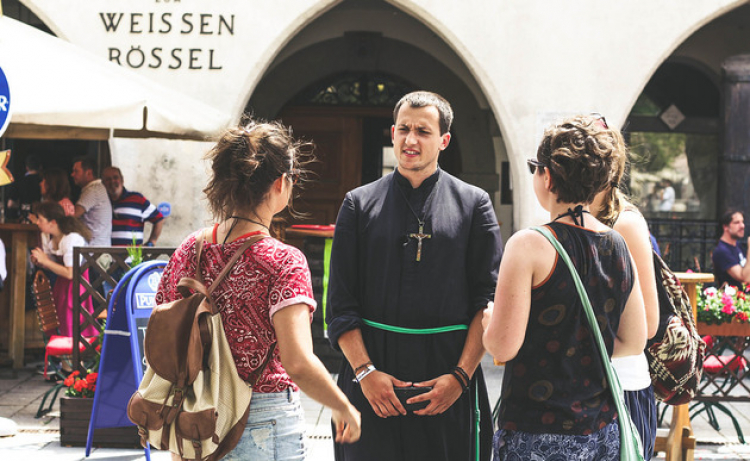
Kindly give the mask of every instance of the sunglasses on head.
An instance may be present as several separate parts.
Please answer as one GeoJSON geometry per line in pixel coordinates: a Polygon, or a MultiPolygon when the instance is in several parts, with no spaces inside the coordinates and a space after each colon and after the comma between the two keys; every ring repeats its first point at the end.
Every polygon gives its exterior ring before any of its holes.
{"type": "Polygon", "coordinates": [[[605,129],[609,129],[606,119],[602,114],[596,113],[592,113],[591,116],[592,117],[605,129]]]}
{"type": "Polygon", "coordinates": [[[529,170],[531,174],[535,174],[537,169],[538,168],[541,172],[546,166],[546,165],[534,159],[527,159],[527,163],[529,170]]]}

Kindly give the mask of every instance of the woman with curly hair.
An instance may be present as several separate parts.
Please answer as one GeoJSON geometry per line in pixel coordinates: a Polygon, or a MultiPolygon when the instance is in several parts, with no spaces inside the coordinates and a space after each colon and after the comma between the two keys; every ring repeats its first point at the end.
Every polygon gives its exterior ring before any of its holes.
{"type": "Polygon", "coordinates": [[[334,383],[324,366],[313,352],[310,324],[316,304],[313,297],[310,272],[304,255],[297,249],[270,237],[269,228],[275,215],[287,208],[300,175],[299,162],[301,144],[293,139],[289,130],[277,122],[263,123],[250,120],[224,134],[207,156],[211,164],[211,177],[204,191],[210,208],[217,222],[211,228],[198,230],[189,236],[174,253],[164,271],[156,297],[157,305],[181,298],[177,285],[184,276],[194,277],[196,254],[200,240],[203,244],[199,266],[202,278],[209,287],[237,250],[250,239],[262,238],[249,246],[213,292],[212,297],[220,311],[226,334],[239,376],[246,381],[261,367],[268,352],[276,344],[273,354],[254,385],[247,426],[239,443],[224,460],[296,460],[305,458],[304,423],[299,390],[332,409],[337,442],[355,442],[360,435],[360,415],[334,383]]]}
{"type": "MultiPolygon", "coordinates": [[[[590,460],[619,459],[619,434],[618,417],[599,355],[569,270],[544,236],[534,230],[521,230],[508,240],[500,267],[494,305],[488,308],[483,319],[485,348],[498,360],[507,362],[502,389],[498,431],[494,438],[494,459],[567,459],[590,460]]],[[[537,200],[550,215],[550,222],[546,225],[569,254],[583,282],[597,317],[608,355],[617,357],[641,353],[646,343],[646,326],[643,302],[636,272],[623,237],[590,214],[591,201],[610,183],[616,139],[597,117],[577,116],[548,128],[534,158],[528,160],[537,200]]]]}

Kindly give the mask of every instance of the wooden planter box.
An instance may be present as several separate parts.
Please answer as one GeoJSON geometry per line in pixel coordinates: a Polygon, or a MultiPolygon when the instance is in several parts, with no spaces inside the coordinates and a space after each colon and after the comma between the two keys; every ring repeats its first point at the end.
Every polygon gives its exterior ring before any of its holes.
{"type": "MultiPolygon", "coordinates": [[[[93,404],[93,399],[60,397],[60,441],[62,446],[85,447],[93,404]]],[[[95,430],[93,440],[93,447],[120,448],[141,448],[136,425],[127,427],[107,428],[99,428],[95,430]]]]}
{"type": "Polygon", "coordinates": [[[723,336],[739,336],[750,337],[750,324],[746,323],[733,323],[711,324],[710,325],[703,322],[697,322],[696,325],[700,335],[723,336]]]}

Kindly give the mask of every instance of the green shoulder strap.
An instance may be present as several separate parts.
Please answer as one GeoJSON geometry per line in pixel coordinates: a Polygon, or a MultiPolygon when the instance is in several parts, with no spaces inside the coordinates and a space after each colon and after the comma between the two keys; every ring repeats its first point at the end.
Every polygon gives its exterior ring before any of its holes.
{"type": "Polygon", "coordinates": [[[607,380],[610,387],[618,414],[620,434],[620,461],[644,461],[643,451],[639,435],[633,424],[624,402],[624,394],[616,372],[612,367],[610,358],[607,354],[603,339],[589,299],[579,275],[569,256],[566,251],[552,233],[546,227],[532,227],[532,229],[540,233],[549,240],[569,269],[582,302],[587,319],[602,360],[607,380]]]}

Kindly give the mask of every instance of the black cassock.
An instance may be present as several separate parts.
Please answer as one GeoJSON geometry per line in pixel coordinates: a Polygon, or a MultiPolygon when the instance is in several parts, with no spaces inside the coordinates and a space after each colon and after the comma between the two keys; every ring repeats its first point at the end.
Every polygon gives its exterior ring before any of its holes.
{"type": "MultiPolygon", "coordinates": [[[[469,185],[439,169],[414,190],[399,171],[347,193],[338,216],[332,250],[328,296],[330,341],[338,349],[339,336],[355,327],[361,329],[366,348],[377,369],[404,381],[421,382],[449,373],[457,365],[465,343],[466,330],[424,335],[394,333],[364,325],[362,319],[394,326],[419,329],[467,324],[493,299],[502,248],[499,226],[488,194],[479,188],[469,185]],[[431,236],[422,240],[421,260],[417,262],[418,240],[408,235],[420,231],[417,216],[425,222],[424,233],[431,236]]],[[[475,461],[476,457],[476,399],[480,410],[479,443],[482,461],[490,460],[492,437],[491,413],[481,367],[475,373],[470,390],[443,414],[435,416],[407,415],[382,419],[375,415],[357,383],[352,382],[353,370],[344,359],[337,383],[362,414],[362,437],[358,443],[347,445],[336,444],[336,459],[340,461],[387,460],[475,461]]]]}

